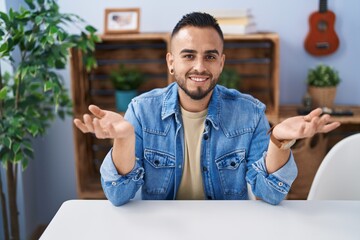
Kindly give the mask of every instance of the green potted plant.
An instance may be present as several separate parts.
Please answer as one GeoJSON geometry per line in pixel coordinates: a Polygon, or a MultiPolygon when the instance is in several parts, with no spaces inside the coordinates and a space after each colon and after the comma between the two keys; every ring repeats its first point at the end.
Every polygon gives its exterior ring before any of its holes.
{"type": "Polygon", "coordinates": [[[113,70],[110,74],[110,78],[116,91],[115,90],[116,105],[117,111],[122,112],[126,112],[128,105],[134,97],[138,95],[137,89],[138,89],[140,85],[144,82],[144,76],[142,72],[135,68],[127,68],[124,64],[120,64],[117,69],[113,70]]]}
{"type": "Polygon", "coordinates": [[[334,100],[336,95],[336,89],[341,80],[337,71],[333,68],[327,65],[319,64],[315,68],[309,69],[307,77],[308,91],[311,97],[312,101],[314,107],[329,107],[329,108],[333,107],[334,100]]]}
{"type": "Polygon", "coordinates": [[[3,219],[3,224],[1,231],[5,239],[20,239],[19,230],[18,209],[16,197],[19,169],[25,170],[34,153],[30,138],[45,134],[48,128],[57,115],[62,118],[71,113],[72,104],[58,70],[65,69],[69,55],[69,48],[78,48],[83,52],[86,69],[90,70],[97,65],[93,53],[95,42],[100,41],[95,28],[86,24],[81,18],[73,14],[64,14],[59,12],[59,7],[55,0],[25,0],[28,8],[20,7],[19,12],[10,9],[8,13],[0,12],[0,57],[2,61],[7,61],[12,66],[12,73],[0,74],[0,155],[1,167],[5,168],[6,173],[7,195],[8,200],[5,201],[5,189],[0,180],[0,190],[3,219]],[[74,25],[80,33],[72,34],[65,29],[74,25]]]}
{"type": "Polygon", "coordinates": [[[218,84],[222,85],[228,88],[238,89],[240,84],[241,78],[239,74],[235,69],[229,68],[224,68],[220,76],[218,84]]]}

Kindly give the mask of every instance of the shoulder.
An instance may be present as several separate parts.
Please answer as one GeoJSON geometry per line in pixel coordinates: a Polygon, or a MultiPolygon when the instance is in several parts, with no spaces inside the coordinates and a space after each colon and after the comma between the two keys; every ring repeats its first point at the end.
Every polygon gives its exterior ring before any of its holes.
{"type": "Polygon", "coordinates": [[[222,104],[226,105],[227,110],[228,109],[232,107],[246,109],[248,110],[253,109],[257,111],[265,111],[266,105],[259,100],[251,95],[240,92],[237,90],[233,89],[229,89],[218,84],[217,88],[218,90],[221,103],[222,104]]]}
{"type": "Polygon", "coordinates": [[[219,119],[220,125],[225,135],[229,137],[232,137],[246,133],[250,133],[255,131],[258,125],[261,120],[266,118],[265,112],[266,106],[260,101],[249,94],[245,94],[233,89],[228,89],[224,87],[220,86],[217,88],[218,92],[218,107],[219,119]]]}
{"type": "Polygon", "coordinates": [[[177,91],[176,85],[173,83],[164,88],[159,88],[153,89],[140,95],[136,97],[132,100],[132,103],[143,104],[151,104],[149,103],[159,102],[159,106],[161,105],[160,102],[161,103],[169,96],[167,95],[172,95],[172,93],[177,91]]]}
{"type": "Polygon", "coordinates": [[[145,101],[154,98],[160,98],[164,96],[167,92],[171,91],[174,85],[174,82],[166,87],[162,88],[156,88],[142,94],[134,98],[134,100],[145,101]]]}
{"type": "Polygon", "coordinates": [[[173,107],[177,101],[177,84],[173,83],[164,88],[158,88],[142,94],[134,98],[130,103],[128,111],[132,111],[138,118],[143,120],[148,117],[159,120],[162,116],[168,109],[173,107]]]}

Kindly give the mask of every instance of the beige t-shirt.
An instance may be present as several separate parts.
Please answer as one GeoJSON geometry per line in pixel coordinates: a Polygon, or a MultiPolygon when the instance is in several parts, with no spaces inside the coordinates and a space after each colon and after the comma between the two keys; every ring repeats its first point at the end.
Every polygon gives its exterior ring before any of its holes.
{"type": "Polygon", "coordinates": [[[202,136],[204,129],[204,122],[206,118],[207,113],[207,109],[201,112],[189,112],[181,108],[183,122],[184,132],[184,162],[183,173],[179,189],[178,190],[176,198],[178,200],[201,200],[205,199],[204,195],[204,191],[201,170],[200,156],[201,152],[201,142],[202,136]]]}

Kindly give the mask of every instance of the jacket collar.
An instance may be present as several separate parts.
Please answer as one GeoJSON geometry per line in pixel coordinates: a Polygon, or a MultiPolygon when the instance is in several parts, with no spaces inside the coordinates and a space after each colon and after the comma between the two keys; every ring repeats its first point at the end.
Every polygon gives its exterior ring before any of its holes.
{"type": "MultiPolygon", "coordinates": [[[[176,82],[174,82],[168,86],[163,101],[162,108],[162,112],[161,116],[163,120],[170,116],[174,114],[178,115],[181,113],[179,105],[178,92],[178,86],[176,82]]],[[[221,95],[217,85],[216,85],[212,94],[208,108],[208,114],[206,118],[206,120],[210,121],[215,129],[218,129],[219,127],[220,107],[220,103],[221,95]]]]}

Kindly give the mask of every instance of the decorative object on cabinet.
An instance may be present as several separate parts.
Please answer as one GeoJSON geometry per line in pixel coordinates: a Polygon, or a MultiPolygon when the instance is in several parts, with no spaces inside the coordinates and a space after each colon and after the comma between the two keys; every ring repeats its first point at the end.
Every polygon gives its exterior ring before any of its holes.
{"type": "Polygon", "coordinates": [[[323,56],[331,54],[337,50],[339,46],[339,39],[336,32],[334,28],[335,22],[335,13],[327,9],[327,0],[320,0],[319,5],[319,11],[311,14],[309,18],[309,31],[304,42],[304,46],[307,52],[315,56],[323,56]]]}
{"type": "Polygon", "coordinates": [[[130,33],[137,33],[139,32],[140,22],[140,9],[138,8],[127,8],[123,9],[118,8],[114,9],[105,9],[105,11],[104,30],[105,34],[109,34],[130,33]]]}
{"type": "Polygon", "coordinates": [[[333,68],[327,65],[319,64],[314,68],[309,70],[307,77],[308,90],[312,100],[313,107],[325,107],[332,108],[336,94],[336,88],[338,84],[339,84],[341,80],[337,71],[333,68]]]}
{"type": "Polygon", "coordinates": [[[116,105],[117,111],[122,112],[126,111],[128,105],[134,97],[138,94],[137,90],[144,81],[144,75],[138,69],[134,68],[127,68],[124,64],[120,64],[117,69],[113,70],[110,74],[110,78],[116,90],[115,94],[116,96],[116,105]]]}
{"type": "Polygon", "coordinates": [[[228,88],[239,89],[240,85],[241,78],[239,73],[234,69],[226,67],[224,67],[222,72],[219,78],[219,80],[218,84],[222,85],[228,88]]]}
{"type": "Polygon", "coordinates": [[[206,11],[215,17],[223,32],[223,34],[249,34],[257,32],[257,27],[254,16],[252,14],[250,9],[217,9],[213,10],[206,11]]]}
{"type": "MultiPolygon", "coordinates": [[[[170,33],[140,33],[134,34],[102,35],[102,42],[96,45],[96,56],[98,67],[89,74],[83,70],[82,55],[77,50],[72,51],[71,67],[72,73],[72,87],[74,102],[74,117],[82,117],[83,113],[88,113],[88,105],[95,104],[104,109],[116,111],[115,90],[110,78],[111,71],[119,65],[123,64],[130,68],[136,68],[146,76],[146,80],[139,88],[139,93],[166,86],[174,81],[173,77],[169,73],[165,59],[166,53],[170,51],[170,33]]],[[[251,94],[267,105],[267,117],[272,122],[276,122],[278,118],[279,102],[279,36],[275,33],[260,33],[262,34],[239,35],[224,35],[224,54],[226,55],[225,66],[237,71],[241,79],[240,91],[251,94]]],[[[76,159],[76,167],[78,186],[78,194],[80,198],[105,198],[100,183],[99,167],[112,144],[110,140],[105,139],[101,140],[89,134],[84,134],[74,127],[74,132],[76,159]]]]}

